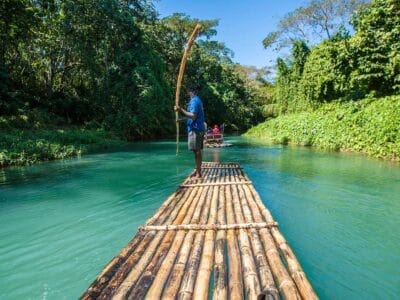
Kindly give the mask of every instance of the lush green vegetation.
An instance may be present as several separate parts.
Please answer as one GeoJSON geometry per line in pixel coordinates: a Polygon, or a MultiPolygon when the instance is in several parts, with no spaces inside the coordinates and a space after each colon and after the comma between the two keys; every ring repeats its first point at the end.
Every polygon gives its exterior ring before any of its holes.
{"type": "MultiPolygon", "coordinates": [[[[272,96],[263,104],[263,110],[268,118],[275,118],[249,131],[249,135],[264,137],[275,142],[313,145],[327,149],[359,151],[373,156],[400,160],[400,125],[399,112],[400,94],[400,12],[400,2],[396,0],[374,0],[367,5],[362,6],[354,16],[352,22],[356,32],[352,35],[341,26],[333,36],[310,48],[303,40],[294,40],[290,59],[281,59],[277,60],[277,77],[274,86],[267,86],[272,96]]],[[[320,3],[325,1],[312,1],[320,3]]]]}
{"type": "MultiPolygon", "coordinates": [[[[182,54],[188,37],[197,22],[201,22],[204,28],[197,43],[193,47],[184,78],[184,85],[198,85],[205,108],[209,124],[226,122],[227,128],[244,130],[262,120],[261,111],[253,97],[258,93],[237,70],[231,59],[231,51],[223,44],[212,39],[216,34],[217,20],[196,20],[180,13],[160,20],[150,0],[57,0],[44,1],[22,0],[5,0],[0,2],[0,115],[3,125],[0,131],[2,165],[62,157],[79,153],[81,137],[93,134],[99,138],[107,136],[106,131],[126,141],[171,136],[174,132],[175,124],[173,108],[175,83],[182,54]],[[19,126],[18,122],[34,112],[41,115],[35,121],[46,119],[44,131],[21,131],[36,126],[29,117],[27,126],[19,126]],[[95,130],[80,132],[78,128],[90,128],[95,130]]],[[[181,104],[186,103],[186,97],[182,91],[181,104]]]]}
{"type": "MultiPolygon", "coordinates": [[[[264,133],[269,137],[277,133],[276,140],[321,146],[325,148],[361,151],[382,157],[397,157],[398,138],[392,136],[398,119],[388,111],[387,101],[395,107],[400,90],[400,2],[396,0],[310,0],[309,4],[287,15],[278,25],[278,30],[270,33],[263,42],[266,48],[274,44],[281,48],[289,44],[293,47],[290,56],[278,59],[275,82],[271,83],[265,80],[266,71],[232,63],[232,52],[221,43],[215,40],[217,20],[197,20],[183,14],[175,14],[160,20],[151,0],[55,0],[45,1],[23,0],[5,0],[0,2],[0,165],[21,164],[76,155],[91,149],[130,141],[171,136],[175,127],[173,107],[175,83],[184,46],[196,23],[203,24],[203,30],[192,50],[185,73],[184,86],[197,85],[205,106],[207,122],[211,124],[224,122],[228,129],[243,131],[266,119],[278,118],[251,131],[260,135],[261,128],[274,131],[264,133]],[[351,117],[335,124],[328,135],[327,126],[342,114],[348,114],[355,106],[361,109],[351,117]],[[307,129],[307,135],[294,135],[301,121],[307,129]],[[351,21],[355,33],[342,21],[348,19],[354,11],[351,21]],[[367,125],[374,126],[383,128],[372,132],[367,125]],[[370,106],[378,111],[376,116],[368,111],[370,106]],[[381,122],[378,115],[386,116],[390,119],[381,122]],[[320,43],[315,43],[317,35],[321,37],[320,43]],[[378,135],[367,138],[366,133],[378,135]]],[[[182,93],[181,103],[186,103],[186,96],[182,93]]]]}
{"type": "Polygon", "coordinates": [[[365,153],[375,157],[400,160],[400,136],[399,132],[400,124],[400,96],[391,96],[379,99],[365,99],[361,101],[341,102],[334,102],[326,104],[314,111],[309,111],[284,115],[261,124],[248,131],[247,135],[263,139],[268,142],[284,144],[291,144],[307,146],[316,146],[320,148],[337,151],[353,151],[365,153]]]}
{"type": "Polygon", "coordinates": [[[10,130],[0,135],[0,148],[3,149],[0,153],[0,167],[12,165],[23,165],[35,163],[41,161],[57,159],[61,159],[73,156],[79,156],[85,153],[115,148],[125,144],[126,142],[101,129],[96,129],[66,128],[68,129],[48,130],[10,130]]]}
{"type": "Polygon", "coordinates": [[[12,165],[24,165],[46,160],[60,159],[72,156],[78,156],[87,152],[100,151],[116,147],[120,147],[126,144],[126,142],[110,132],[97,128],[69,126],[65,126],[63,119],[48,113],[44,113],[40,110],[33,110],[27,113],[20,112],[19,116],[0,117],[0,167],[12,165]]]}

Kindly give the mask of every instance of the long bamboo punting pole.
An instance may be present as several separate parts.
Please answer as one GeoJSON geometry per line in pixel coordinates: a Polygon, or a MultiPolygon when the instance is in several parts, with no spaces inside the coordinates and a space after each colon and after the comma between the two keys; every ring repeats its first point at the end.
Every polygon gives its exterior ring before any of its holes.
{"type": "MultiPolygon", "coordinates": [[[[175,105],[179,107],[179,102],[181,86],[182,81],[185,68],[187,59],[191,48],[197,35],[198,35],[202,28],[201,24],[197,24],[192,33],[189,39],[182,58],[179,70],[177,81],[175,97],[175,105]]],[[[177,121],[176,126],[176,155],[178,155],[179,151],[179,124],[177,121]]],[[[175,114],[176,120],[177,120],[179,116],[178,111],[176,111],[175,114]]]]}

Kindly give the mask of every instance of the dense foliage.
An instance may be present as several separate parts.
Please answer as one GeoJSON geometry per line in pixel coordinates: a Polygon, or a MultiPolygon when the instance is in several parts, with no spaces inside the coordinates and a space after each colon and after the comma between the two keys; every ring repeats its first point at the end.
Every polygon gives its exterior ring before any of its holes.
{"type": "Polygon", "coordinates": [[[118,148],[125,144],[122,140],[108,132],[100,129],[85,129],[69,127],[65,129],[22,130],[11,129],[5,132],[0,135],[0,149],[4,149],[0,153],[0,167],[5,167],[11,165],[22,165],[31,164],[42,161],[67,158],[73,156],[79,156],[88,152],[101,151],[118,148]]]}
{"type": "MultiPolygon", "coordinates": [[[[215,26],[219,23],[214,20],[196,20],[180,14],[159,20],[151,1],[143,0],[60,0],[44,1],[22,0],[5,0],[0,3],[0,41],[1,45],[0,60],[0,116],[16,116],[37,109],[62,118],[65,126],[94,126],[113,131],[120,136],[130,140],[173,134],[174,127],[173,98],[177,73],[185,44],[195,24],[200,21],[204,27],[202,38],[195,47],[188,63],[184,84],[197,84],[205,103],[207,115],[211,122],[225,123],[239,129],[246,129],[260,120],[261,114],[257,106],[252,103],[253,90],[235,70],[230,58],[231,52],[223,44],[211,39],[216,33],[215,26]]],[[[182,92],[182,104],[187,100],[182,92]]]]}
{"type": "Polygon", "coordinates": [[[343,28],[330,38],[309,49],[304,41],[293,41],[291,57],[287,60],[277,59],[277,75],[272,91],[272,99],[268,105],[270,113],[269,118],[276,117],[250,130],[248,135],[262,137],[276,143],[292,143],[302,145],[313,145],[326,149],[359,151],[373,156],[400,160],[400,99],[399,95],[400,88],[400,0],[374,0],[363,7],[352,17],[355,30],[353,35],[343,28]]]}
{"type": "Polygon", "coordinates": [[[353,18],[355,30],[354,36],[344,29],[340,30],[331,38],[323,41],[310,50],[303,41],[297,41],[293,43],[291,58],[288,60],[278,59],[277,77],[274,92],[274,102],[276,106],[276,112],[280,114],[303,111],[317,108],[323,103],[339,99],[346,100],[358,100],[370,94],[378,97],[398,94],[400,90],[400,4],[399,0],[374,0],[368,5],[362,7],[353,18]]]}
{"type": "MultiPolygon", "coordinates": [[[[5,0],[0,2],[0,166],[26,163],[75,155],[96,144],[107,146],[127,140],[133,140],[172,136],[175,130],[175,118],[173,110],[175,85],[180,62],[186,42],[195,25],[199,22],[204,26],[200,38],[194,46],[188,62],[183,85],[196,85],[203,100],[208,124],[225,123],[228,130],[244,130],[261,121],[261,110],[253,99],[257,92],[236,69],[231,60],[232,52],[223,44],[212,39],[216,34],[217,20],[198,20],[182,14],[176,14],[159,20],[151,0],[55,0],[45,1],[23,0],[5,0]]],[[[181,104],[187,103],[186,95],[182,91],[181,104]]]]}
{"type": "Polygon", "coordinates": [[[248,131],[247,136],[256,137],[272,143],[289,144],[308,146],[315,146],[323,149],[361,152],[376,157],[400,161],[400,137],[399,133],[400,123],[400,96],[390,96],[378,99],[374,98],[348,102],[334,102],[325,104],[316,110],[284,115],[261,124],[248,131]]]}

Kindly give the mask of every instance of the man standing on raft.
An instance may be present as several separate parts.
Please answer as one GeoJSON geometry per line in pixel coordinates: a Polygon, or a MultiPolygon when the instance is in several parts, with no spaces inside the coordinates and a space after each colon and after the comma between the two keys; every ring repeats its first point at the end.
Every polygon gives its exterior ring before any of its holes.
{"type": "Polygon", "coordinates": [[[184,109],[178,106],[174,106],[174,111],[180,111],[186,118],[178,118],[175,122],[180,122],[186,120],[187,124],[188,140],[188,149],[194,152],[196,168],[196,173],[198,178],[202,177],[201,171],[202,157],[203,142],[205,129],[204,124],[205,121],[204,116],[203,104],[201,100],[197,95],[197,92],[195,88],[188,88],[188,93],[190,100],[187,110],[184,109]]]}

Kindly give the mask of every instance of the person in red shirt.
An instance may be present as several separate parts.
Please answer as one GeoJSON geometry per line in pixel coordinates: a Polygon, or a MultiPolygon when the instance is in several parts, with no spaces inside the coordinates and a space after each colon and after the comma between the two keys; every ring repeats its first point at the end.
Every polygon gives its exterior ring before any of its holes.
{"type": "Polygon", "coordinates": [[[214,129],[213,127],[212,132],[214,134],[220,134],[220,131],[218,125],[214,125],[214,129]]]}

